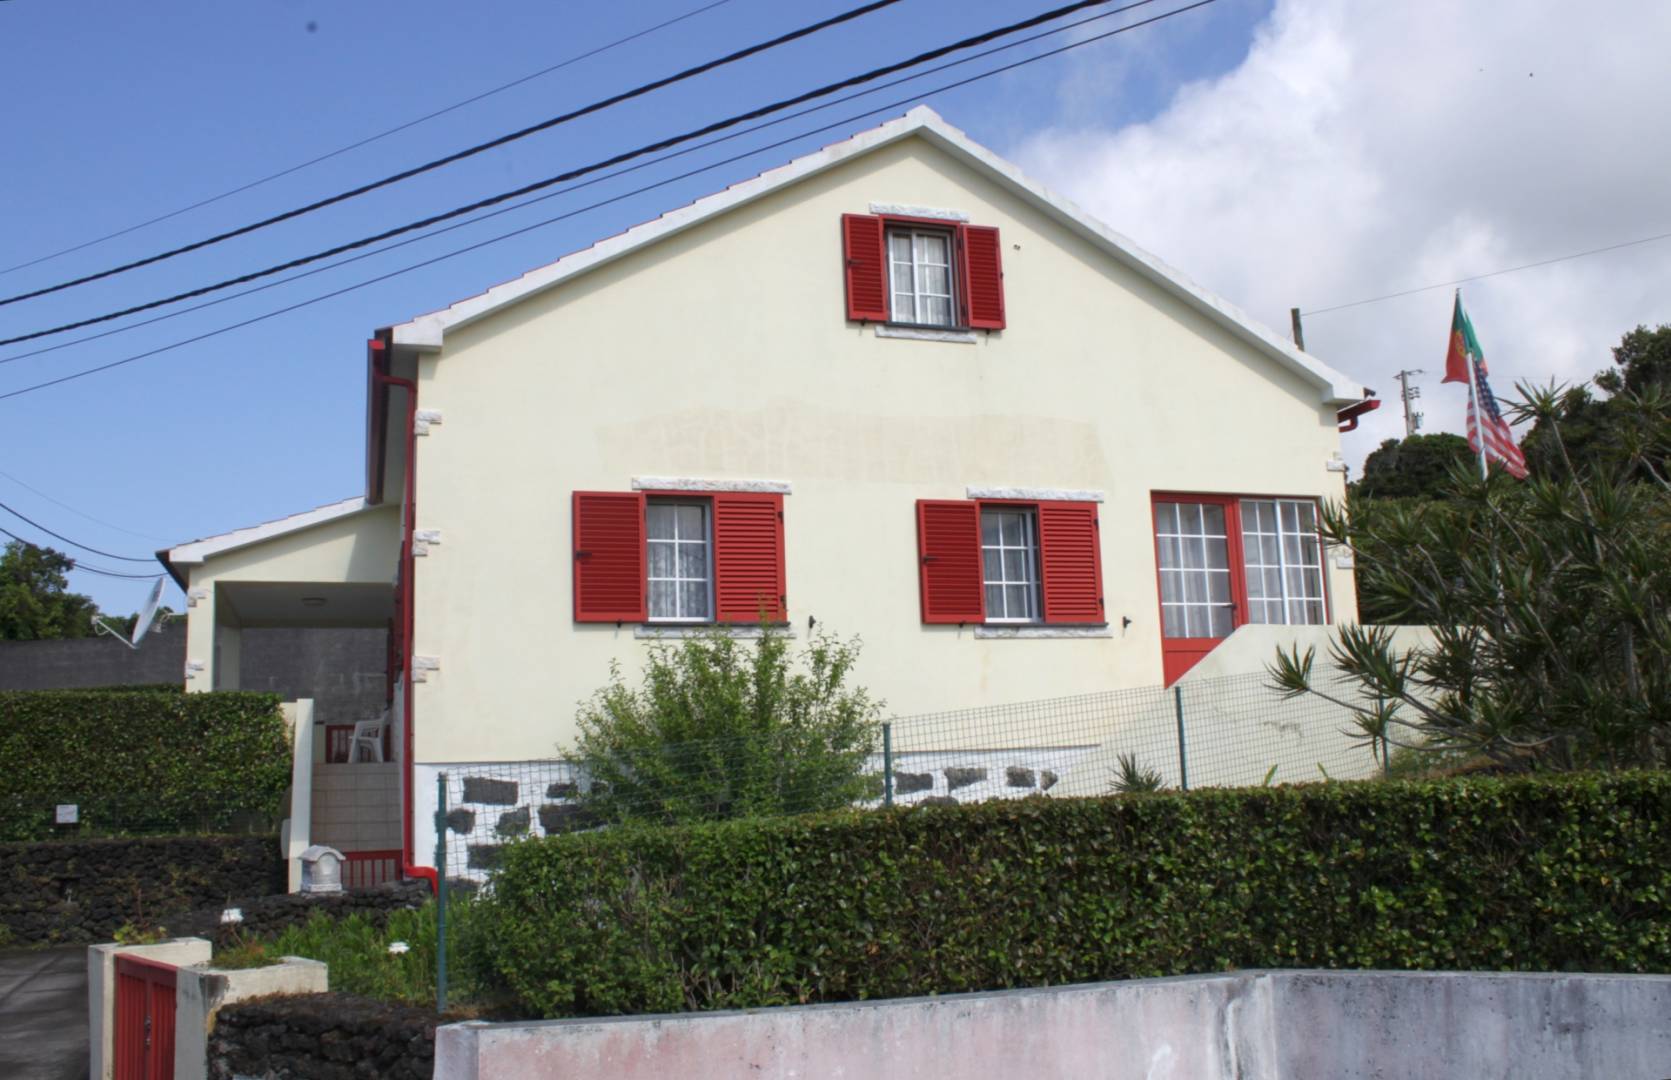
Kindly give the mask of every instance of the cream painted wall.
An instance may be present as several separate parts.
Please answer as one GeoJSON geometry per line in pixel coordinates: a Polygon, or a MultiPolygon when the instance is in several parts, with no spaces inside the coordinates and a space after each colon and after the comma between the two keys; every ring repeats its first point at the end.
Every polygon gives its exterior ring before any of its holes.
{"type": "MultiPolygon", "coordinates": [[[[1318,390],[941,150],[913,137],[841,165],[460,329],[421,364],[421,407],[444,411],[445,423],[419,442],[417,528],[441,530],[445,543],[416,566],[416,651],[441,663],[416,690],[417,760],[435,762],[550,757],[572,738],[574,704],[604,682],[611,658],[633,669],[646,648],[633,629],[572,622],[570,493],[577,489],[626,491],[637,475],[786,480],[795,486],[785,500],[788,607],[798,633],[813,615],[824,628],[865,639],[859,676],[896,716],[1161,682],[1161,657],[1149,494],[1161,490],[1341,497],[1342,477],[1324,466],[1340,447],[1333,409],[1318,390]],[[1104,581],[1110,638],[978,641],[971,630],[920,624],[914,500],[963,497],[969,484],[1100,489],[1104,581]],[[883,338],[844,319],[839,214],[866,211],[872,201],[954,209],[1001,228],[1009,329],[966,344],[883,338]]],[[[1356,618],[1350,571],[1330,567],[1333,621],[1356,618]]]]}
{"type": "Polygon", "coordinates": [[[187,614],[187,691],[237,687],[240,645],[240,625],[235,611],[218,586],[238,582],[393,583],[400,549],[399,506],[383,505],[241,547],[188,566],[190,598],[187,614]],[[202,670],[192,671],[193,663],[202,663],[202,670]]]}

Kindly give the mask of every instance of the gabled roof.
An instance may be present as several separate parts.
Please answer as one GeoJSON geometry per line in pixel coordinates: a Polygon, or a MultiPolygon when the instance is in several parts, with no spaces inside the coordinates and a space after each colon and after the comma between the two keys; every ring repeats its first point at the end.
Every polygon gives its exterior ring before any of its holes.
{"type": "Polygon", "coordinates": [[[1100,223],[1067,200],[1023,176],[1017,168],[945,122],[933,109],[918,105],[903,116],[802,157],[602,241],[452,305],[392,327],[393,344],[423,350],[441,349],[447,329],[464,326],[626,255],[848,161],[909,137],[916,136],[983,172],[1001,186],[1201,312],[1273,360],[1318,387],[1322,403],[1341,405],[1366,396],[1362,384],[1308,355],[1112,229],[1100,223]]]}
{"type": "Polygon", "coordinates": [[[183,589],[187,584],[178,567],[200,564],[214,556],[292,533],[376,507],[364,498],[356,496],[282,518],[185,543],[156,553],[159,560],[183,589]]]}

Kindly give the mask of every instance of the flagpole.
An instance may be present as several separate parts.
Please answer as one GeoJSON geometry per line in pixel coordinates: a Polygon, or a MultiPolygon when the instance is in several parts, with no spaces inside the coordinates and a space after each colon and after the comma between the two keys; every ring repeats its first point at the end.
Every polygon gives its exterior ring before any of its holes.
{"type": "MultiPolygon", "coordinates": [[[[1482,480],[1488,480],[1489,476],[1484,425],[1481,417],[1477,393],[1476,381],[1477,359],[1470,353],[1466,353],[1468,371],[1469,411],[1473,421],[1473,432],[1478,441],[1478,456],[1482,480]]],[[[1460,311],[1460,289],[1456,289],[1455,302],[1460,311]]]]}

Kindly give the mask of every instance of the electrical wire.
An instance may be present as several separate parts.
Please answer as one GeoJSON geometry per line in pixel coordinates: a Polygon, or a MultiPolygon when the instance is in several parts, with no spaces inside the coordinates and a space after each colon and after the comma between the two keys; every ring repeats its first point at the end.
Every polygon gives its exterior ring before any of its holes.
{"type": "Polygon", "coordinates": [[[92,239],[0,270],[2,276],[91,247],[213,204],[363,147],[596,56],[732,2],[732,0],[712,0],[706,4],[607,43],[589,49],[549,66],[441,108],[265,176],[174,210],[92,239]]]}
{"type": "Polygon", "coordinates": [[[0,346],[15,344],[127,316],[242,284],[427,227],[705,136],[887,75],[1051,21],[1085,8],[1105,5],[1111,0],[1079,0],[1070,4],[923,53],[906,60],[900,61],[676,135],[429,217],[259,270],[139,305],[42,330],[0,339],[0,346]]]}
{"type": "Polygon", "coordinates": [[[120,555],[108,552],[80,543],[47,528],[27,517],[4,503],[0,503],[0,509],[23,521],[33,527],[62,542],[103,557],[130,562],[149,563],[155,560],[151,557],[139,558],[120,555]]]}
{"type": "MultiPolygon", "coordinates": [[[[305,308],[535,230],[578,215],[855,122],[903,105],[914,103],[1136,29],[1212,4],[1217,0],[1196,0],[1196,2],[1090,37],[928,90],[924,93],[892,101],[821,126],[620,194],[370,278],[199,334],[109,362],[0,394],[0,401],[6,400],[98,374],[305,308]]],[[[1134,8],[1153,0],[1141,0],[1134,8]]]]}
{"type": "Polygon", "coordinates": [[[1609,252],[1671,238],[1671,232],[1668,232],[1497,270],[1450,281],[1433,284],[1351,302],[1302,312],[1302,316],[1312,316],[1380,302],[1440,289],[1455,287],[1463,284],[1521,271],[1555,264],[1571,260],[1609,252]]]}
{"type": "Polygon", "coordinates": [[[863,5],[744,48],[487,141],[265,219],[101,271],[0,299],[0,307],[103,279],[195,251],[293,219],[508,144],[733,63],[897,4],[902,0],[873,0],[863,5]]]}
{"type": "MultiPolygon", "coordinates": [[[[241,291],[111,329],[0,358],[1,365],[57,351],[162,322],[358,262],[507,214],[725,143],[824,110],[991,56],[1147,6],[1157,0],[1135,0],[1135,2],[904,76],[819,104],[691,145],[509,205],[330,263],[241,291]]],[[[640,188],[633,195],[650,189],[640,188]]]]}
{"type": "Polygon", "coordinates": [[[0,475],[28,491],[90,522],[140,539],[158,542],[168,542],[168,538],[133,531],[85,513],[57,499],[48,493],[34,487],[11,474],[0,470],[0,475]]]}
{"type": "MultiPolygon", "coordinates": [[[[85,565],[72,558],[70,561],[72,569],[115,578],[143,580],[154,580],[164,575],[155,573],[143,574],[124,573],[85,565]]],[[[31,542],[0,526],[0,533],[29,548],[39,551],[51,552],[50,548],[31,542]]]]}

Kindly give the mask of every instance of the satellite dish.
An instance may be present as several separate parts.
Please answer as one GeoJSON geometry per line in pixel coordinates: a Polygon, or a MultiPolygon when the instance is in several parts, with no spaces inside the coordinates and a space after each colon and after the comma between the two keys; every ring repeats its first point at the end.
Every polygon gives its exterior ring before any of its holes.
{"type": "Polygon", "coordinates": [[[159,576],[145,603],[138,614],[131,642],[132,646],[136,648],[153,624],[160,606],[164,588],[164,579],[159,576]]]}
{"type": "Polygon", "coordinates": [[[110,635],[131,649],[137,649],[141,640],[157,619],[165,583],[165,579],[159,575],[145,603],[136,618],[133,636],[131,641],[118,630],[107,623],[102,616],[94,616],[93,621],[96,632],[110,635]]]}

